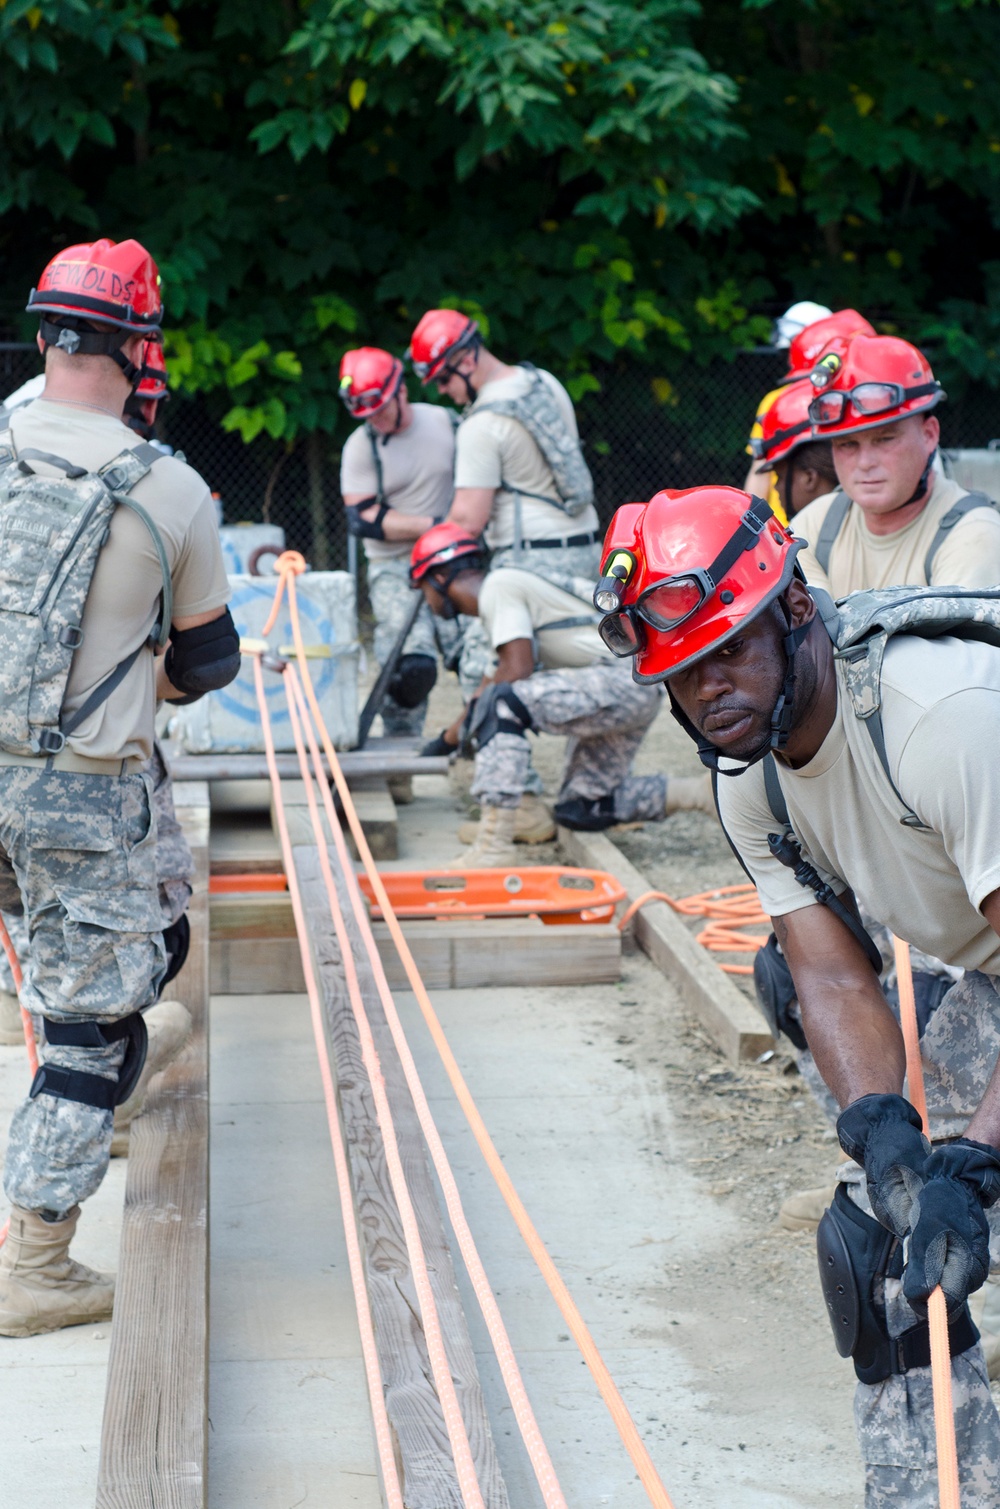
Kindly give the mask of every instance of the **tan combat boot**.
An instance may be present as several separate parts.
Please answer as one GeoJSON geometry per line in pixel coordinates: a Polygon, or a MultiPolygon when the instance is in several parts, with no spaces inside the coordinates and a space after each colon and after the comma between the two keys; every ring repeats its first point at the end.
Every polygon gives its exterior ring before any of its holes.
{"type": "Polygon", "coordinates": [[[517,866],[519,859],[514,842],[514,831],[517,810],[483,805],[475,841],[465,854],[460,855],[446,862],[444,868],[468,869],[517,866]]]}
{"type": "Polygon", "coordinates": [[[71,1326],[107,1320],[112,1315],[115,1278],[92,1270],[70,1259],[68,1251],[81,1211],[77,1205],[59,1222],[47,1222],[40,1214],[15,1207],[11,1211],[9,1232],[0,1252],[0,1336],[27,1337],[71,1326]]]}
{"type": "Polygon", "coordinates": [[[692,777],[667,776],[665,814],[669,816],[676,812],[686,810],[697,810],[716,815],[716,809],[712,789],[711,774],[706,771],[704,775],[692,777]]]}
{"type": "Polygon", "coordinates": [[[778,1218],[778,1225],[784,1229],[794,1231],[816,1231],[823,1215],[832,1202],[836,1191],[836,1185],[832,1185],[793,1193],[781,1205],[778,1218]]]}
{"type": "Polygon", "coordinates": [[[16,995],[4,990],[0,990],[0,1045],[9,1046],[24,1046],[24,1034],[19,1003],[16,995]]]}
{"type": "MultiPolygon", "coordinates": [[[[552,841],[556,835],[556,826],[548,807],[542,799],[533,793],[527,793],[522,796],[520,804],[515,812],[514,843],[537,844],[552,841]]],[[[479,831],[479,824],[475,820],[460,824],[457,835],[461,844],[475,844],[479,831]]]]}
{"type": "Polygon", "coordinates": [[[137,1084],[128,1099],[115,1108],[111,1157],[127,1155],[130,1124],[143,1108],[150,1082],[155,1074],[166,1068],[180,1053],[191,1034],[192,1024],[190,1013],[182,1003],[171,1000],[162,1000],[143,1013],[149,1038],[145,1063],[137,1084]]]}

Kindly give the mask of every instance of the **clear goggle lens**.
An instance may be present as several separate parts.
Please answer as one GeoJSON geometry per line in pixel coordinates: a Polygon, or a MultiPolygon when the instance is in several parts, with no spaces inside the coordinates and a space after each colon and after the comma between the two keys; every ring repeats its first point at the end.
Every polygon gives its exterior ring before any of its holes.
{"type": "Polygon", "coordinates": [[[638,631],[627,613],[610,614],[601,620],[598,626],[598,631],[603,641],[612,654],[618,657],[632,656],[641,648],[638,631]]]}
{"type": "Polygon", "coordinates": [[[346,406],[350,412],[354,413],[361,409],[369,409],[379,406],[383,400],[383,393],[381,389],[375,388],[359,393],[346,392],[341,395],[346,406]]]}
{"type": "Polygon", "coordinates": [[[654,627],[662,631],[670,630],[688,618],[704,601],[705,591],[701,582],[693,578],[680,578],[654,586],[642,596],[638,605],[641,615],[654,627]]]}
{"type": "Polygon", "coordinates": [[[897,408],[904,399],[904,392],[897,384],[874,382],[858,384],[849,391],[840,390],[828,391],[817,396],[809,405],[809,414],[814,423],[827,424],[839,422],[844,416],[849,404],[859,417],[875,415],[897,408]]]}

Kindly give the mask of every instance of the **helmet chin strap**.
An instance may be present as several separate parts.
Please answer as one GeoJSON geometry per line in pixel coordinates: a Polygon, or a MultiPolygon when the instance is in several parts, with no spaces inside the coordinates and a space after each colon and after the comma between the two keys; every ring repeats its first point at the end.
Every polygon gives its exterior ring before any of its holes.
{"type": "Polygon", "coordinates": [[[671,714],[689,736],[696,742],[699,758],[709,769],[728,777],[737,777],[772,752],[784,749],[792,731],[794,720],[795,655],[810,630],[812,620],[793,628],[789,609],[783,597],[778,601],[786,622],[787,631],[781,643],[786,659],[786,670],[782,688],[771,714],[769,731],[758,747],[735,768],[723,769],[719,762],[724,755],[710,740],[699,731],[679,706],[667,681],[667,689],[671,705],[671,714]]]}
{"type": "Polygon", "coordinates": [[[914,490],[910,497],[902,503],[886,512],[890,514],[906,508],[918,501],[927,493],[933,468],[934,460],[937,454],[937,447],[935,447],[930,454],[914,490]]]}

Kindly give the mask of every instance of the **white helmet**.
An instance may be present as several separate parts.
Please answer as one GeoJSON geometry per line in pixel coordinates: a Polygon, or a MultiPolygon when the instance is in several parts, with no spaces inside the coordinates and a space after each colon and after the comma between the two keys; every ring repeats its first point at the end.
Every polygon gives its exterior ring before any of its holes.
{"type": "Polygon", "coordinates": [[[795,303],[776,321],[774,332],[774,346],[778,349],[786,349],[800,332],[817,321],[828,317],[833,312],[827,307],[807,300],[795,303]]]}

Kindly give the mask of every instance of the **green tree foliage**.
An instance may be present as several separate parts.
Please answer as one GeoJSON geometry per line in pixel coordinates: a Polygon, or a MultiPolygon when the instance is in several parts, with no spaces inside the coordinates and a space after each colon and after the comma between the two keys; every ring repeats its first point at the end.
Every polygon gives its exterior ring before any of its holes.
{"type": "Polygon", "coordinates": [[[741,276],[779,267],[778,288],[790,294],[865,309],[881,328],[929,341],[951,371],[1000,380],[1000,98],[995,76],[1000,46],[1000,6],[989,0],[764,0],[715,0],[696,27],[696,35],[713,67],[731,73],[741,89],[736,115],[746,134],[735,146],[734,169],[762,206],[741,224],[741,276]]]}
{"type": "Polygon", "coordinates": [[[503,355],[528,355],[567,374],[577,396],[596,389],[608,364],[625,355],[649,363],[654,393],[668,395],[680,360],[706,360],[766,337],[769,312],[795,296],[852,302],[905,331],[936,339],[956,367],[994,377],[1000,302],[995,255],[1000,99],[990,85],[1000,34],[997,0],[716,0],[702,10],[695,0],[124,0],[0,0],[0,248],[0,308],[11,321],[48,255],[74,238],[139,236],[160,260],[168,299],[172,380],[186,393],[206,393],[229,429],[285,441],[342,424],[333,376],[343,349],[363,341],[401,348],[424,307],[444,302],[476,313],[503,355]]]}

